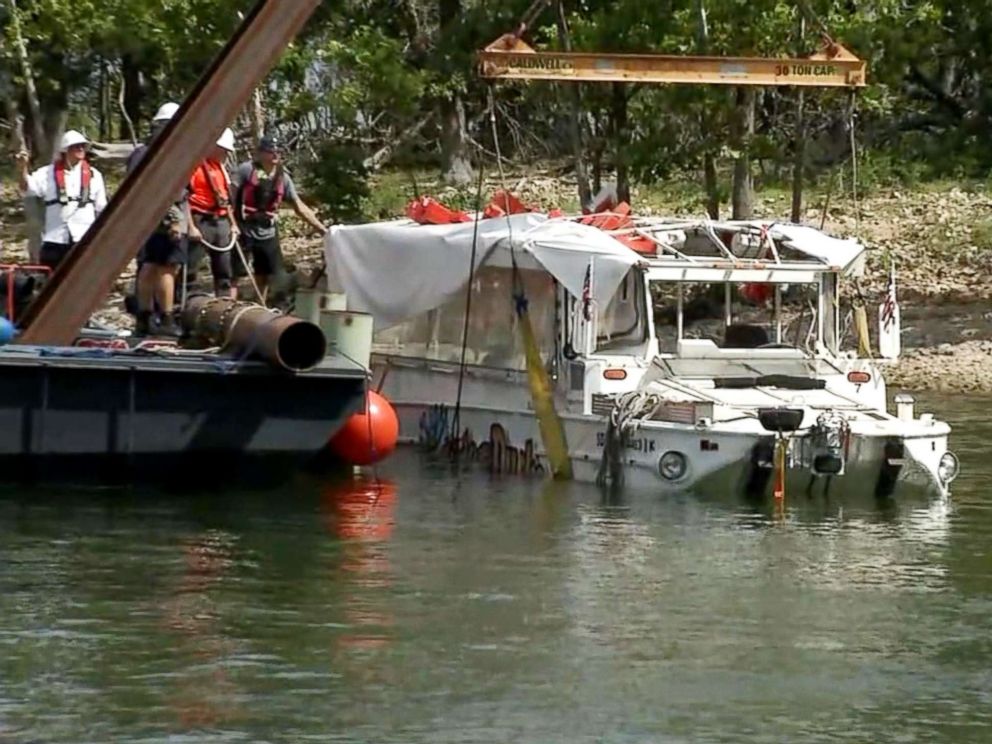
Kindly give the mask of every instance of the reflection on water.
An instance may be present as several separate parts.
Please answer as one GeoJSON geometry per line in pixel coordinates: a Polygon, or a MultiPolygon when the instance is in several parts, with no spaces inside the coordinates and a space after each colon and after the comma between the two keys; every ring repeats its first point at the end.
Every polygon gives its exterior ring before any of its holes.
{"type": "Polygon", "coordinates": [[[389,480],[357,478],[333,484],[321,493],[321,502],[328,531],[342,542],[340,561],[334,572],[343,584],[343,617],[350,631],[336,638],[338,646],[346,650],[368,650],[382,647],[388,644],[394,620],[388,609],[388,590],[391,585],[391,572],[386,543],[393,532],[397,490],[396,484],[389,480]]]}
{"type": "Polygon", "coordinates": [[[237,542],[236,536],[217,530],[209,531],[181,540],[179,548],[184,568],[163,608],[165,626],[173,634],[173,651],[188,660],[188,667],[174,678],[171,705],[175,711],[178,730],[213,727],[230,724],[239,714],[237,708],[237,689],[222,661],[235,651],[234,643],[223,635],[216,591],[233,565],[233,552],[237,542]]]}
{"type": "Polygon", "coordinates": [[[750,505],[718,494],[666,498],[631,492],[609,498],[593,487],[471,473],[454,476],[447,467],[401,454],[382,469],[383,478],[297,483],[271,494],[193,494],[179,499],[152,494],[10,493],[0,499],[0,742],[117,740],[413,742],[884,741],[986,741],[992,738],[992,646],[987,629],[992,610],[992,514],[986,494],[989,426],[975,400],[921,401],[951,420],[963,472],[950,499],[893,503],[788,498],[781,516],[771,504],[750,505]]]}

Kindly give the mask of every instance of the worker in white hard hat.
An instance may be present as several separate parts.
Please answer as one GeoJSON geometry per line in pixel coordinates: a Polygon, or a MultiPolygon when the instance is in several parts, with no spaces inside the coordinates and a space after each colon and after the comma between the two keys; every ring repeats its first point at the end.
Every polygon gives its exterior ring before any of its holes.
{"type": "Polygon", "coordinates": [[[235,149],[234,135],[230,128],[226,128],[211,149],[210,153],[198,164],[191,177],[189,185],[189,206],[192,219],[189,228],[189,265],[190,282],[205,254],[209,256],[215,296],[236,298],[237,292],[233,272],[232,253],[238,233],[233,217],[231,189],[231,182],[225,162],[235,149]]]}
{"type": "Polygon", "coordinates": [[[46,206],[41,246],[39,257],[40,263],[53,269],[57,267],[75,244],[79,242],[108,203],[103,174],[86,160],[88,140],[77,130],[68,130],[62,137],[58,158],[54,162],[29,173],[29,154],[23,150],[16,155],[19,177],[19,185],[22,193],[42,200],[46,206]]]}
{"type": "MultiPolygon", "coordinates": [[[[159,223],[138,252],[135,306],[135,335],[158,334],[172,336],[178,335],[174,314],[176,296],[176,279],[187,260],[190,216],[188,200],[188,188],[184,187],[176,197],[159,223]]],[[[158,135],[178,109],[178,104],[167,102],[160,107],[153,118],[148,143],[139,146],[126,161],[128,174],[134,169],[145,155],[152,140],[158,135]]]]}
{"type": "Polygon", "coordinates": [[[149,136],[145,143],[138,146],[129,156],[126,163],[127,172],[131,172],[144,155],[147,150],[149,145],[158,135],[171,119],[179,108],[179,104],[172,102],[166,102],[159,107],[154,116],[151,122],[149,136]]]}

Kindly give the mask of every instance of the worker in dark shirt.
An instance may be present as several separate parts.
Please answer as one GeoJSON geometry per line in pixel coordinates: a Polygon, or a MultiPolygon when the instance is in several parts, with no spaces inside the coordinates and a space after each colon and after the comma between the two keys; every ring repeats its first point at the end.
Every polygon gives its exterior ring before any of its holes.
{"type": "Polygon", "coordinates": [[[253,274],[264,303],[271,278],[283,272],[283,259],[278,226],[278,210],[285,204],[291,205],[297,214],[312,227],[317,234],[323,235],[327,230],[314,213],[300,198],[293,180],[282,163],[280,145],[275,137],[267,136],[260,139],[253,161],[242,163],[238,168],[234,180],[236,214],[241,229],[242,243],[245,255],[251,257],[253,274]]]}
{"type": "MultiPolygon", "coordinates": [[[[175,299],[176,279],[181,267],[186,264],[189,220],[188,189],[184,188],[140,250],[137,259],[138,266],[137,283],[137,305],[135,335],[147,335],[153,332],[152,319],[156,306],[160,312],[158,332],[164,335],[178,335],[173,312],[175,299]]],[[[154,140],[179,108],[174,102],[161,105],[153,120],[149,142],[154,140]]],[[[129,173],[136,167],[148,150],[148,144],[142,144],[132,153],[127,162],[127,169],[129,173]]]]}

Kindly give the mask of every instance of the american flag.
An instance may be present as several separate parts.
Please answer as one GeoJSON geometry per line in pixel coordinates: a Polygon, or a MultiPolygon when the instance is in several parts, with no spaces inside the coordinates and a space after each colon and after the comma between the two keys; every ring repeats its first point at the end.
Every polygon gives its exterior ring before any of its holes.
{"type": "Polygon", "coordinates": [[[894,261],[890,268],[890,273],[885,300],[882,306],[881,317],[884,330],[889,330],[895,320],[894,316],[896,305],[895,274],[894,261]]]}

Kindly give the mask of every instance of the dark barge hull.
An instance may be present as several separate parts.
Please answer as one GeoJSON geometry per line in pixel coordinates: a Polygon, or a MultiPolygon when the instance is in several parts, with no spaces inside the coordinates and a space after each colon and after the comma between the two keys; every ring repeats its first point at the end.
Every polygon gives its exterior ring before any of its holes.
{"type": "Polygon", "coordinates": [[[11,482],[97,482],[107,484],[154,482],[165,484],[270,484],[283,480],[313,460],[350,415],[363,409],[367,372],[359,365],[331,354],[315,369],[300,373],[285,373],[263,362],[243,361],[211,354],[174,356],[89,349],[10,346],[0,349],[0,480],[11,482]]]}

